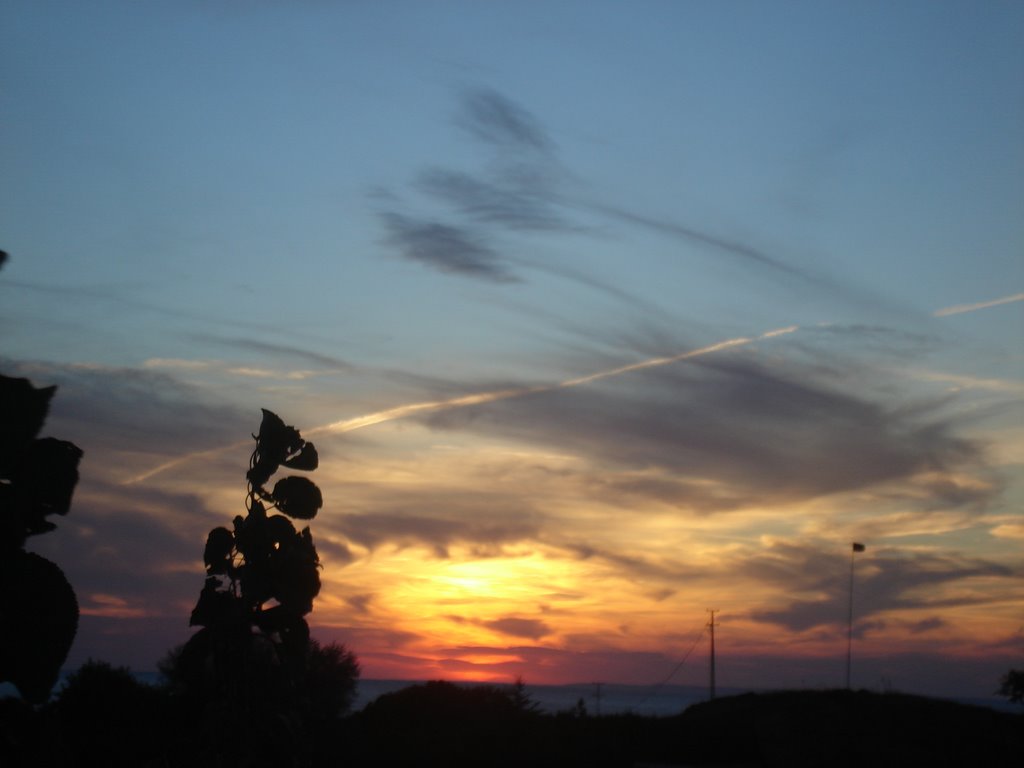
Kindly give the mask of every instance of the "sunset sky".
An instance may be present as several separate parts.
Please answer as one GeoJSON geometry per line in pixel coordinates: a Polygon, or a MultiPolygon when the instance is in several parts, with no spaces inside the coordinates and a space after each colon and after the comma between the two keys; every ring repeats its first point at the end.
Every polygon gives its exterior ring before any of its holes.
{"type": "Polygon", "coordinates": [[[45,431],[85,450],[71,514],[31,546],[65,568],[83,611],[69,667],[92,657],[145,670],[189,636],[188,617],[203,584],[202,551],[208,530],[244,511],[245,473],[262,406],[278,413],[319,447],[325,507],[310,526],[322,561],[323,590],[309,618],[316,637],[350,646],[368,678],[659,683],[696,647],[672,682],[705,682],[707,609],[717,609],[718,685],[745,687],[841,686],[844,674],[851,541],[867,545],[856,561],[853,684],[931,694],[988,695],[1024,655],[1024,8],[1016,2],[234,2],[14,2],[0,6],[0,247],[11,255],[0,272],[0,372],[59,387],[45,431]]]}

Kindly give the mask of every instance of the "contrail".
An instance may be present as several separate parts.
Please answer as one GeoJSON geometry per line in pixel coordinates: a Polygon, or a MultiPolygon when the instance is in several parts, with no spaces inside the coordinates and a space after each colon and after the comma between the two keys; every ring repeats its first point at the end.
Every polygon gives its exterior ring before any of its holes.
{"type": "Polygon", "coordinates": [[[252,443],[245,441],[241,441],[228,445],[224,445],[209,449],[190,453],[168,461],[142,473],[120,482],[122,486],[134,485],[189,461],[206,457],[218,455],[226,451],[242,448],[252,443]]]}
{"type": "Polygon", "coordinates": [[[1017,294],[979,303],[956,305],[937,310],[933,314],[934,317],[941,317],[976,311],[1018,301],[1024,301],[1024,293],[1017,294]]]}
{"type": "MultiPolygon", "coordinates": [[[[406,404],[327,424],[302,431],[308,436],[320,433],[344,433],[414,415],[482,404],[534,394],[581,386],[600,380],[636,371],[677,363],[728,349],[750,345],[756,342],[796,332],[800,326],[793,325],[768,331],[754,337],[738,337],[672,356],[658,357],[601,371],[552,384],[510,388],[438,400],[406,404]]],[[[210,456],[245,446],[246,441],[183,455],[124,481],[122,485],[136,484],[193,459],[210,456]]]]}
{"type": "Polygon", "coordinates": [[[337,421],[308,430],[305,434],[313,434],[325,432],[343,433],[416,414],[485,403],[521,396],[531,393],[551,390],[553,386],[536,386],[507,389],[462,396],[443,400],[407,404],[349,419],[337,421]]]}

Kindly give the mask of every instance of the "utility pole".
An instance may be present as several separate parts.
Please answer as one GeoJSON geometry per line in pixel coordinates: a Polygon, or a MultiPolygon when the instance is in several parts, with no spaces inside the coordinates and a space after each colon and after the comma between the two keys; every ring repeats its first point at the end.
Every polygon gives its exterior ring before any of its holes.
{"type": "Polygon", "coordinates": [[[864,552],[866,548],[863,543],[853,542],[851,547],[850,568],[849,593],[848,614],[848,629],[845,680],[845,686],[848,691],[851,686],[851,667],[852,645],[853,601],[855,553],[864,552]]]}
{"type": "Polygon", "coordinates": [[[716,692],[716,676],[715,641],[714,628],[715,630],[715,613],[720,612],[716,609],[707,609],[709,614],[709,620],[708,627],[710,631],[710,675],[709,698],[714,700],[716,692]]]}
{"type": "Polygon", "coordinates": [[[595,689],[596,709],[596,716],[601,717],[601,712],[602,688],[603,683],[601,682],[594,682],[595,689]]]}

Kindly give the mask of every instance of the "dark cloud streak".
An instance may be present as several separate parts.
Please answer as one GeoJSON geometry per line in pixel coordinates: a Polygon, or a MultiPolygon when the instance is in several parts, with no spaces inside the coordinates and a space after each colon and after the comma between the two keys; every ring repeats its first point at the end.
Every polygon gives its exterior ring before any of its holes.
{"type": "Polygon", "coordinates": [[[481,88],[468,91],[463,94],[457,122],[462,128],[479,140],[496,146],[531,151],[548,151],[553,145],[541,125],[532,114],[500,93],[492,89],[481,88]]]}
{"type": "Polygon", "coordinates": [[[482,223],[497,224],[508,229],[535,232],[567,230],[572,228],[555,209],[546,188],[521,185],[496,184],[464,173],[435,168],[423,172],[418,179],[418,186],[424,192],[453,206],[462,214],[482,223]]]}
{"type": "MultiPolygon", "coordinates": [[[[724,353],[711,360],[633,373],[629,389],[610,381],[581,388],[546,390],[517,398],[423,415],[419,420],[437,429],[463,429],[544,444],[572,454],[584,455],[621,471],[658,469],[671,474],[715,480],[717,485],[694,498],[686,498],[687,485],[679,483],[678,505],[706,504],[717,496],[716,509],[726,509],[759,497],[764,502],[804,499],[908,478],[922,471],[943,471],[983,459],[978,445],[953,435],[949,423],[887,408],[854,394],[815,382],[810,370],[799,366],[764,366],[744,356],[724,353]]],[[[671,484],[660,483],[648,490],[664,501],[671,484]]],[[[643,483],[627,490],[643,494],[643,483]]],[[[954,498],[942,487],[947,502],[954,498]]],[[[977,504],[977,493],[968,500],[977,504]]]]}
{"type": "Polygon", "coordinates": [[[404,258],[423,264],[442,272],[461,275],[501,283],[520,282],[519,278],[504,266],[498,253],[483,243],[466,228],[433,221],[416,219],[394,212],[386,212],[381,217],[388,234],[386,240],[397,247],[404,258]]]}
{"type": "MultiPolygon", "coordinates": [[[[971,594],[961,587],[953,597],[942,596],[941,587],[976,577],[1015,581],[1022,573],[1001,563],[951,554],[914,553],[891,550],[881,556],[871,558],[871,569],[862,569],[857,578],[857,617],[862,632],[876,626],[874,618],[893,610],[934,609],[1004,601],[1008,595],[989,589],[983,594],[971,594]]],[[[778,586],[794,594],[822,593],[824,597],[796,599],[781,607],[755,610],[748,614],[753,620],[782,626],[794,631],[805,631],[816,628],[830,628],[837,633],[845,623],[848,604],[847,562],[835,552],[809,545],[777,544],[768,551],[727,564],[723,567],[734,573],[778,586]]],[[[942,626],[942,617],[931,617],[909,627],[910,633],[920,633],[942,626]]]]}
{"type": "Polygon", "coordinates": [[[736,256],[748,262],[773,269],[789,275],[799,277],[812,282],[821,283],[821,278],[813,278],[808,274],[752,246],[702,230],[664,219],[640,214],[626,209],[605,204],[591,203],[587,207],[606,216],[631,224],[643,227],[674,238],[678,238],[736,256]]]}
{"type": "MultiPolygon", "coordinates": [[[[525,109],[494,89],[481,88],[467,91],[462,95],[456,121],[471,137],[498,151],[497,162],[480,175],[442,168],[423,170],[416,181],[421,192],[454,208],[456,213],[481,225],[493,225],[520,232],[581,232],[585,230],[568,222],[564,213],[569,210],[583,211],[723,253],[747,264],[771,270],[778,274],[837,291],[830,281],[794,266],[754,246],[695,227],[610,204],[561,195],[555,187],[567,175],[557,162],[555,147],[540,121],[525,109]]],[[[396,212],[383,217],[392,241],[408,259],[422,262],[445,272],[504,282],[514,282],[501,262],[512,261],[488,244],[480,232],[472,236],[456,226],[422,222],[416,223],[396,212]]],[[[601,284],[580,280],[582,284],[600,288],[601,284]]]]}
{"type": "Polygon", "coordinates": [[[352,370],[355,366],[342,359],[287,345],[272,343],[255,339],[236,337],[224,337],[211,334],[192,334],[191,338],[200,342],[220,345],[232,348],[252,351],[273,356],[279,356],[310,363],[316,366],[332,370],[352,370]]]}
{"type": "Polygon", "coordinates": [[[499,546],[537,538],[540,529],[536,514],[519,501],[507,501],[482,494],[465,493],[457,496],[436,494],[437,498],[409,499],[410,512],[395,508],[396,494],[389,495],[389,508],[378,508],[355,514],[345,515],[331,526],[352,542],[369,550],[373,550],[388,544],[400,547],[417,545],[429,547],[438,558],[448,558],[450,546],[461,543],[473,546],[479,556],[497,552],[499,546]]]}

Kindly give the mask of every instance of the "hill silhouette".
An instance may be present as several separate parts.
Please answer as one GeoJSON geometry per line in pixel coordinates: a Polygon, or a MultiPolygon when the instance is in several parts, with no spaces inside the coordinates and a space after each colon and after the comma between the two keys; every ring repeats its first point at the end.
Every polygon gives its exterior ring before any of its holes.
{"type": "Polygon", "coordinates": [[[791,691],[763,694],[746,694],[702,703],[689,708],[679,719],[681,741],[677,746],[692,764],[732,764],[777,766],[1004,766],[1021,765],[1024,760],[1024,716],[948,701],[895,693],[837,690],[829,691],[791,691]]]}
{"type": "Polygon", "coordinates": [[[529,766],[907,766],[1019,766],[1024,755],[1024,715],[904,694],[857,691],[792,691],[732,696],[694,705],[678,716],[658,718],[627,715],[591,717],[574,710],[548,716],[515,702],[509,690],[470,688],[434,682],[385,695],[342,723],[348,765],[529,766]]]}

